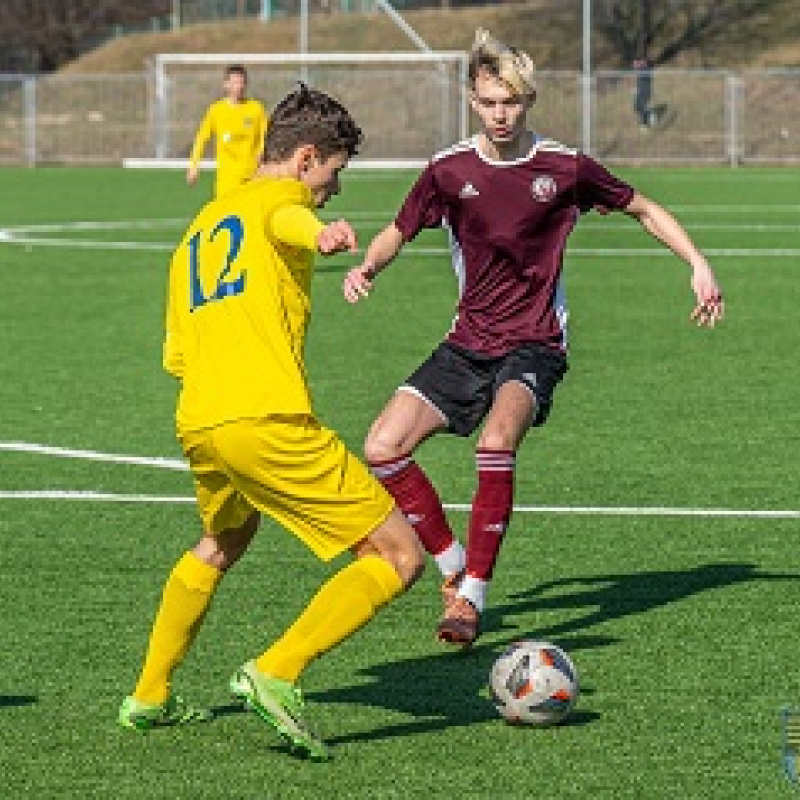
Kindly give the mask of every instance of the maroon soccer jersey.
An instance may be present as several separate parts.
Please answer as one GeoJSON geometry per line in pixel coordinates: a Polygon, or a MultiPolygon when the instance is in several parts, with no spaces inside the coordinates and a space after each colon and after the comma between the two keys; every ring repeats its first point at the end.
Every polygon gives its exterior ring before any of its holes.
{"type": "Polygon", "coordinates": [[[447,341],[471,351],[493,356],[503,355],[521,343],[534,342],[566,350],[566,305],[560,281],[565,243],[581,212],[597,206],[618,210],[628,206],[634,190],[592,159],[550,140],[538,139],[527,156],[511,162],[493,161],[479,152],[476,136],[437,154],[423,171],[401,207],[395,222],[406,242],[414,238],[421,229],[444,226],[450,235],[453,263],[459,282],[459,299],[456,317],[447,341]]]}

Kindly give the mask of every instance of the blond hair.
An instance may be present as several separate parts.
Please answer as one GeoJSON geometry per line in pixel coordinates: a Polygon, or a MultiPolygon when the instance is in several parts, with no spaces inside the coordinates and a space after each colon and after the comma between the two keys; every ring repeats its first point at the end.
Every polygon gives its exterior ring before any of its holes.
{"type": "Polygon", "coordinates": [[[524,52],[516,48],[507,46],[495,38],[488,31],[479,28],[476,32],[470,56],[469,67],[469,82],[474,87],[479,71],[484,70],[503,81],[515,94],[523,96],[536,96],[535,67],[530,57],[524,52]]]}

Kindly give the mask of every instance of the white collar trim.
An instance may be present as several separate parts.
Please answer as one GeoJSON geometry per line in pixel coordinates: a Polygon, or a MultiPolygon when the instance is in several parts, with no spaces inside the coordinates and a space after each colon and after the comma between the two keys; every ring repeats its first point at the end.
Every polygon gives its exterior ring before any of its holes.
{"type": "Polygon", "coordinates": [[[534,132],[533,143],[528,153],[521,157],[516,159],[507,161],[498,159],[493,159],[483,153],[480,148],[479,143],[479,134],[475,134],[470,140],[472,148],[480,159],[493,166],[506,167],[522,164],[531,160],[538,153],[538,145],[545,139],[534,132]]]}

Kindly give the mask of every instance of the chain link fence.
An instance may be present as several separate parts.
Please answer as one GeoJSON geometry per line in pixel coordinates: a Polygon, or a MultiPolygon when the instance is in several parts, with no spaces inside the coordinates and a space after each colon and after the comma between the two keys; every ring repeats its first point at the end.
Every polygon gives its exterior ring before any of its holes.
{"type": "Polygon", "coordinates": [[[147,156],[153,153],[152,83],[148,76],[139,73],[128,75],[56,76],[38,77],[0,76],[0,163],[19,164],[121,163],[125,158],[147,156]]]}
{"type": "MultiPolygon", "coordinates": [[[[588,85],[589,103],[584,102],[585,81],[576,72],[543,72],[538,75],[538,100],[531,113],[530,125],[540,133],[590,153],[609,163],[786,164],[800,162],[800,70],[768,70],[743,72],[655,70],[644,117],[637,108],[637,74],[630,72],[596,72],[588,85]],[[590,108],[590,124],[584,127],[583,108],[590,108]]],[[[200,65],[170,78],[168,105],[157,104],[155,76],[149,73],[99,76],[40,76],[0,75],[0,164],[87,163],[119,163],[126,159],[185,158],[205,107],[219,94],[221,71],[200,65]]],[[[467,92],[451,72],[444,92],[441,78],[430,71],[415,71],[409,63],[402,76],[385,66],[353,63],[310,72],[309,79],[349,102],[368,134],[364,154],[370,159],[422,161],[460,135],[466,115],[467,92]]],[[[252,92],[269,106],[298,79],[296,68],[270,66],[253,73],[252,92]]]]}
{"type": "MultiPolygon", "coordinates": [[[[340,99],[351,112],[364,132],[364,140],[359,156],[366,160],[421,160],[467,135],[463,90],[466,80],[466,62],[461,53],[437,55],[413,54],[408,59],[401,56],[365,54],[358,56],[314,55],[288,63],[282,57],[266,54],[241,57],[248,70],[248,83],[252,94],[270,108],[301,80],[340,99]]],[[[190,152],[196,128],[209,102],[219,92],[223,63],[208,63],[209,57],[175,55],[163,57],[154,65],[157,103],[156,158],[185,159],[190,152]]]]}

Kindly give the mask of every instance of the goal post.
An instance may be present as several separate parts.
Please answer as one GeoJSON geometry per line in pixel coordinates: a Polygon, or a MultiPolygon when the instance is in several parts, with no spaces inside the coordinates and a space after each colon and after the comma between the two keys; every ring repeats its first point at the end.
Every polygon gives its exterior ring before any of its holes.
{"type": "Polygon", "coordinates": [[[418,166],[436,152],[468,136],[467,73],[467,54],[459,51],[438,52],[348,53],[181,54],[159,53],[152,63],[152,91],[153,159],[128,159],[127,166],[185,166],[195,133],[208,104],[220,96],[224,67],[233,62],[247,67],[249,93],[270,109],[301,80],[336,97],[349,109],[364,132],[364,141],[354,166],[418,166]]]}

